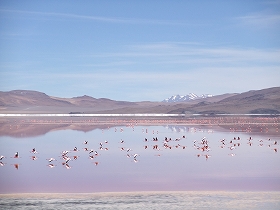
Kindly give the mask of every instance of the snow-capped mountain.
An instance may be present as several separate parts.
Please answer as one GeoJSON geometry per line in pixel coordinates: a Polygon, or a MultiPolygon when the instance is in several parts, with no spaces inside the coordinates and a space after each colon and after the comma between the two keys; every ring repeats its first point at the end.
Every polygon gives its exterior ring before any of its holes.
{"type": "Polygon", "coordinates": [[[174,95],[162,101],[165,102],[181,102],[193,100],[205,98],[212,97],[213,95],[208,94],[204,94],[200,96],[197,95],[193,93],[190,93],[190,94],[179,96],[181,95],[174,95]]]}

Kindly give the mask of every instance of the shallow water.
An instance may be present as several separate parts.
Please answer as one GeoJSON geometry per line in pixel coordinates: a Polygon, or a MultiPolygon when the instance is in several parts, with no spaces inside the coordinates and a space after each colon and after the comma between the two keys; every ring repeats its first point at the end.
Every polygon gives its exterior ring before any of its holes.
{"type": "Polygon", "coordinates": [[[5,156],[0,167],[0,193],[44,193],[48,192],[71,193],[112,192],[135,191],[159,191],[198,190],[263,191],[280,190],[280,172],[279,137],[271,136],[267,133],[252,134],[245,132],[222,132],[209,128],[165,126],[146,126],[124,127],[117,126],[104,129],[98,129],[87,132],[83,132],[72,130],[62,130],[51,132],[41,136],[20,138],[6,137],[0,137],[0,155],[5,156]],[[49,163],[47,159],[54,157],[56,161],[49,163]],[[14,158],[15,151],[19,154],[19,158],[14,158]],[[37,149],[35,155],[31,152],[33,148],[37,149]],[[67,155],[63,156],[62,151],[68,151],[67,155]],[[78,151],[73,151],[76,146],[78,151]],[[65,158],[71,158],[68,162],[65,158]]]}
{"type": "Polygon", "coordinates": [[[0,209],[58,209],[62,206],[67,209],[187,209],[218,209],[238,209],[279,209],[280,173],[280,163],[278,126],[252,133],[250,130],[226,129],[217,126],[181,125],[158,125],[125,126],[121,125],[90,130],[84,132],[69,129],[61,130],[54,130],[43,135],[27,136],[22,137],[0,136],[0,154],[6,157],[1,160],[0,173],[0,209]],[[57,159],[49,164],[50,157],[57,159]],[[19,155],[18,159],[14,157],[16,151],[19,155]],[[62,155],[63,151],[68,151],[67,155],[62,155]],[[76,146],[78,151],[73,151],[76,146]],[[36,152],[32,153],[34,147],[36,152]]]}
{"type": "Polygon", "coordinates": [[[280,208],[280,192],[198,192],[194,192],[190,191],[188,192],[141,192],[119,193],[105,193],[83,194],[20,194],[0,195],[0,208],[3,209],[172,209],[232,209],[268,209],[272,210],[280,208]]]}

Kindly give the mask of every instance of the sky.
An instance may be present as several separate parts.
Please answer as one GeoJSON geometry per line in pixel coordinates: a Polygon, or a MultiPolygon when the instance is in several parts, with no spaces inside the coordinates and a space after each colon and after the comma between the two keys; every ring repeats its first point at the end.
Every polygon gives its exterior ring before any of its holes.
{"type": "Polygon", "coordinates": [[[1,0],[0,5],[0,91],[21,90],[36,90],[52,96],[65,97],[73,97],[87,95],[97,98],[109,98],[114,100],[133,101],[161,101],[175,94],[185,95],[189,93],[217,95],[227,93],[238,93],[272,87],[280,86],[280,1],[268,0],[228,0],[199,1],[137,0],[78,1],[66,0],[57,1],[1,0]]]}

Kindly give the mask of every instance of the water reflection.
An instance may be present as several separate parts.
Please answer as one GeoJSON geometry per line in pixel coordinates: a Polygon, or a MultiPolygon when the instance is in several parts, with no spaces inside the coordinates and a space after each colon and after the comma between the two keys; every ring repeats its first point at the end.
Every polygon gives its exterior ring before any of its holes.
{"type": "Polygon", "coordinates": [[[27,118],[26,119],[18,118],[12,119],[0,118],[0,136],[8,136],[20,138],[40,136],[52,131],[63,130],[75,130],[85,132],[89,132],[98,129],[106,129],[119,126],[128,127],[140,126],[159,125],[165,126],[177,132],[181,132],[185,131],[190,132],[198,132],[207,130],[211,133],[214,129],[223,132],[250,132],[252,135],[260,133],[265,133],[271,136],[279,136],[279,131],[280,117],[221,117],[193,118],[168,118],[146,119],[140,118],[136,119],[116,118],[118,119],[110,118],[66,118],[27,118]]]}
{"type": "Polygon", "coordinates": [[[279,135],[275,134],[276,128],[270,125],[269,130],[274,130],[273,135],[269,132],[234,131],[211,125],[204,126],[160,125],[135,125],[129,126],[122,125],[113,127],[105,127],[84,132],[73,130],[58,130],[34,137],[27,137],[17,138],[3,135],[0,139],[0,193],[33,192],[91,192],[126,191],[149,191],[154,190],[158,191],[197,190],[280,190],[280,176],[279,135]]]}

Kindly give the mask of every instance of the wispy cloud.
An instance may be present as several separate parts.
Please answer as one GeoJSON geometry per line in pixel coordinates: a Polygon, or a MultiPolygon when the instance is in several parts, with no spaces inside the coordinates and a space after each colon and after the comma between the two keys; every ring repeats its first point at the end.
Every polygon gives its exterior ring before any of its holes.
{"type": "Polygon", "coordinates": [[[250,26],[258,29],[259,28],[278,27],[280,26],[280,15],[278,14],[257,13],[256,13],[248,15],[235,18],[239,23],[245,26],[250,27],[250,26]]]}
{"type": "Polygon", "coordinates": [[[84,15],[65,13],[44,12],[31,11],[13,10],[4,9],[0,9],[1,14],[2,13],[13,13],[31,15],[60,18],[75,19],[85,20],[101,22],[114,23],[135,24],[149,24],[170,25],[183,25],[187,23],[183,22],[177,22],[166,20],[145,19],[122,18],[120,17],[106,17],[100,16],[84,15]]]}
{"type": "Polygon", "coordinates": [[[104,72],[92,72],[84,73],[76,72],[62,73],[50,72],[52,73],[30,74],[27,75],[23,72],[5,72],[5,76],[8,78],[15,77],[20,78],[24,77],[26,78],[33,79],[37,78],[38,80],[43,79],[56,80],[60,81],[69,79],[75,83],[75,81],[81,81],[79,80],[88,81],[84,84],[87,84],[90,80],[93,83],[99,83],[105,85],[111,85],[103,81],[114,81],[112,82],[119,85],[128,83],[131,81],[134,83],[144,84],[148,84],[153,82],[158,84],[161,83],[165,85],[167,81],[171,84],[180,83],[180,82],[201,81],[208,83],[212,81],[216,78],[222,78],[221,82],[222,81],[229,80],[242,80],[242,77],[246,79],[250,79],[254,74],[256,79],[257,78],[264,80],[269,77],[277,79],[277,75],[279,75],[280,66],[270,66],[265,68],[261,67],[207,67],[197,68],[196,71],[186,72],[179,71],[171,72],[173,71],[165,72],[150,72],[144,74],[140,72],[136,72],[118,71],[108,73],[104,72]]]}
{"type": "Polygon", "coordinates": [[[279,65],[280,49],[256,49],[221,47],[208,47],[201,45],[202,46],[185,45],[174,43],[150,43],[152,44],[133,45],[126,48],[121,51],[117,52],[91,54],[90,57],[95,58],[103,58],[107,61],[111,59],[120,59],[136,63],[145,61],[145,62],[161,64],[168,63],[178,64],[189,63],[196,63],[205,64],[214,63],[218,64],[223,63],[233,64],[235,65],[239,63],[250,62],[255,62],[255,65],[259,65],[261,63],[265,63],[269,62],[279,65]]]}
{"type": "Polygon", "coordinates": [[[280,85],[279,78],[280,66],[270,66],[264,67],[260,66],[246,67],[242,66],[234,67],[235,66],[227,67],[209,66],[207,67],[196,67],[194,71],[149,71],[145,72],[129,71],[114,71],[106,72],[102,71],[96,72],[86,72],[72,71],[63,73],[59,72],[47,72],[27,74],[23,71],[13,72],[8,71],[3,73],[0,85],[0,90],[19,89],[31,89],[44,91],[42,84],[45,89],[51,88],[46,93],[53,95],[57,95],[57,91],[62,87],[67,88],[68,95],[63,95],[70,97],[87,94],[96,97],[105,97],[113,99],[138,101],[136,100],[161,100],[175,94],[186,94],[194,91],[198,94],[209,93],[214,95],[229,92],[242,92],[254,89],[260,89],[280,85]],[[139,94],[134,94],[140,91],[142,99],[139,99],[139,94]],[[24,82],[25,86],[21,86],[24,82]]]}

